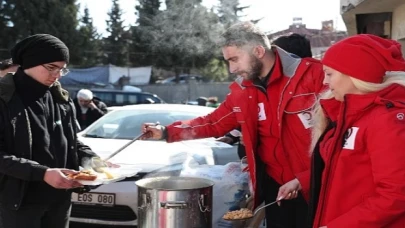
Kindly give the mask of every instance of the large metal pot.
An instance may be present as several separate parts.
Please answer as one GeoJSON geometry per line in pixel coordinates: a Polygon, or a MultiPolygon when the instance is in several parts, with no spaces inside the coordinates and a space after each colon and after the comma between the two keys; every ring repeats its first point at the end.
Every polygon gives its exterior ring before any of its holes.
{"type": "Polygon", "coordinates": [[[212,228],[212,191],[214,182],[203,178],[183,177],[156,177],[154,178],[147,178],[137,181],[136,184],[138,187],[138,228],[212,228]]]}

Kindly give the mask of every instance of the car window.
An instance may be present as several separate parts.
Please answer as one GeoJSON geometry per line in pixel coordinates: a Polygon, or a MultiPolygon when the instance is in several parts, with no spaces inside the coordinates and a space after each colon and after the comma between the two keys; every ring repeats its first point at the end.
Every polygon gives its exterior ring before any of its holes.
{"type": "Polygon", "coordinates": [[[156,103],[162,103],[161,100],[154,96],[147,96],[150,98],[156,103]]]}
{"type": "Polygon", "coordinates": [[[116,94],[115,98],[115,102],[117,105],[121,105],[124,104],[125,100],[125,95],[123,94],[116,94]]]}
{"type": "Polygon", "coordinates": [[[128,103],[131,104],[137,104],[138,102],[138,96],[136,95],[128,95],[128,103]]]}
{"type": "Polygon", "coordinates": [[[108,114],[103,117],[94,125],[90,127],[83,136],[86,137],[105,138],[120,139],[131,139],[135,137],[141,133],[141,127],[143,123],[154,123],[158,122],[162,125],[168,125],[178,120],[185,120],[192,119],[199,116],[207,114],[207,113],[188,112],[172,111],[136,110],[115,110],[108,114]]]}
{"type": "Polygon", "coordinates": [[[118,106],[136,104],[142,104],[146,102],[144,101],[148,98],[152,99],[156,103],[164,103],[163,100],[155,95],[151,94],[135,93],[129,93],[117,91],[95,91],[92,93],[102,101],[108,106],[118,106]]]}
{"type": "Polygon", "coordinates": [[[107,104],[110,104],[115,102],[114,99],[115,101],[114,95],[116,95],[112,93],[100,92],[93,92],[95,96],[99,98],[102,101],[107,104]]]}
{"type": "Polygon", "coordinates": [[[160,99],[152,95],[148,94],[143,94],[139,97],[142,97],[140,98],[141,102],[139,103],[143,103],[147,100],[146,99],[150,98],[151,99],[156,103],[162,103],[160,99]]]}

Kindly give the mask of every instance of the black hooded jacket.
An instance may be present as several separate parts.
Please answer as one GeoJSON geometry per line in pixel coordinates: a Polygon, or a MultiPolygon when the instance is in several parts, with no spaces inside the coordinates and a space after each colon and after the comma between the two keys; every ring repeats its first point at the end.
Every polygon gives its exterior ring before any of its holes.
{"type": "MultiPolygon", "coordinates": [[[[26,105],[27,101],[22,99],[17,91],[13,74],[8,74],[0,80],[0,203],[5,206],[11,209],[18,210],[27,194],[29,189],[39,184],[39,189],[46,188],[51,191],[66,191],[64,190],[49,189],[43,180],[46,169],[51,168],[68,168],[78,170],[79,166],[84,158],[89,158],[97,155],[89,148],[77,140],[77,124],[74,105],[67,92],[63,90],[58,82],[48,89],[41,98],[47,101],[41,103],[46,114],[46,118],[48,129],[53,128],[52,133],[49,134],[50,139],[45,139],[46,135],[42,136],[35,132],[35,127],[38,132],[38,124],[33,122],[33,118],[36,118],[36,112],[26,105]],[[49,151],[34,152],[41,150],[42,143],[48,140],[53,141],[48,147],[49,151]]],[[[17,71],[16,74],[23,73],[22,71],[17,71]]],[[[30,190],[28,194],[33,194],[30,190]]]]}

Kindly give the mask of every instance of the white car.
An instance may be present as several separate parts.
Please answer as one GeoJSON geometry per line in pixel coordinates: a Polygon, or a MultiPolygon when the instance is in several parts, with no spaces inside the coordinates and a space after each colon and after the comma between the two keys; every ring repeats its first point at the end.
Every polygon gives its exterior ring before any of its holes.
{"type": "MultiPolygon", "coordinates": [[[[222,165],[239,160],[236,147],[216,142],[214,138],[194,140],[172,143],[152,140],[142,141],[136,141],[110,160],[114,163],[119,164],[123,167],[133,167],[142,169],[139,173],[122,181],[106,185],[102,185],[88,193],[71,195],[73,204],[70,221],[84,223],[110,225],[137,226],[137,188],[134,182],[145,176],[159,175],[163,172],[167,175],[178,175],[182,169],[187,168],[191,161],[196,164],[222,165]]],[[[78,134],[80,140],[91,148],[99,155],[104,158],[112,153],[141,133],[141,124],[148,122],[154,123],[158,122],[164,126],[178,120],[185,120],[206,115],[215,109],[207,107],[171,104],[146,104],[144,105],[134,105],[119,107],[115,107],[107,114],[78,134]]]]}

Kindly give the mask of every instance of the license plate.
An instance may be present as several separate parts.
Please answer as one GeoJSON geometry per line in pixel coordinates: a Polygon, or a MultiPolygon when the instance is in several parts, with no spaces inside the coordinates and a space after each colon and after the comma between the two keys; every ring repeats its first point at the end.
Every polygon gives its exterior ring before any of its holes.
{"type": "Polygon", "coordinates": [[[101,193],[96,193],[93,192],[89,193],[85,193],[79,194],[73,193],[72,196],[72,202],[78,204],[88,204],[95,205],[114,206],[115,204],[115,194],[101,193]]]}

